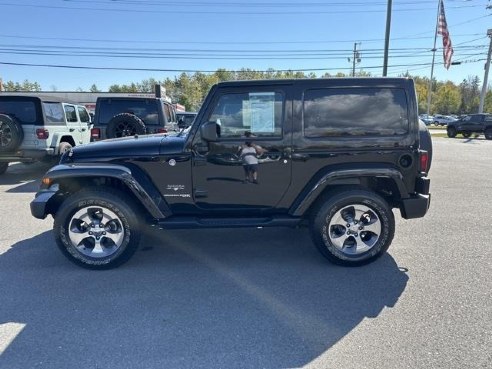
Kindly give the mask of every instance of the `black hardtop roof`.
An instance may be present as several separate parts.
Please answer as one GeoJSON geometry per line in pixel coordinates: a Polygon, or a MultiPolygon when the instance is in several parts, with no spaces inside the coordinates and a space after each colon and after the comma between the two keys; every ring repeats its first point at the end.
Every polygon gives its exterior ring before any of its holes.
{"type": "Polygon", "coordinates": [[[361,78],[341,78],[335,77],[333,78],[328,78],[284,79],[248,80],[219,82],[216,86],[221,87],[234,87],[240,85],[248,86],[255,85],[293,85],[297,84],[302,85],[312,84],[317,86],[321,85],[334,86],[338,85],[343,86],[361,86],[366,87],[386,85],[391,86],[404,86],[413,81],[412,79],[408,78],[367,77],[361,78]]]}
{"type": "Polygon", "coordinates": [[[0,100],[5,97],[9,99],[10,100],[38,100],[42,102],[49,102],[66,103],[70,104],[79,105],[78,103],[68,99],[63,99],[58,97],[43,95],[19,95],[4,93],[0,93],[0,100]]]}
{"type": "Polygon", "coordinates": [[[99,98],[98,96],[96,101],[101,100],[160,100],[164,102],[169,103],[170,102],[163,98],[154,97],[136,96],[100,96],[99,98]]]}

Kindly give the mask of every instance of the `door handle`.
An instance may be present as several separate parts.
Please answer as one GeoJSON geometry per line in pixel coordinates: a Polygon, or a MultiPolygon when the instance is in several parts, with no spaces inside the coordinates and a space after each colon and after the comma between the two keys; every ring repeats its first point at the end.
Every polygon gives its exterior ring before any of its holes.
{"type": "Polygon", "coordinates": [[[82,128],[82,132],[85,132],[87,130],[84,128],[82,128]]]}
{"type": "Polygon", "coordinates": [[[290,156],[292,160],[301,161],[307,161],[309,157],[310,156],[306,154],[294,153],[290,155],[290,156]]]}
{"type": "Polygon", "coordinates": [[[76,131],[75,130],[74,128],[70,128],[69,131],[70,132],[76,131]]]}

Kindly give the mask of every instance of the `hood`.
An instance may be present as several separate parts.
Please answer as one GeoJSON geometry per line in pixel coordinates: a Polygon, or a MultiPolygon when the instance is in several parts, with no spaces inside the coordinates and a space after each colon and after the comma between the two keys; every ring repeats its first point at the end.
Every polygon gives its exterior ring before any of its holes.
{"type": "Polygon", "coordinates": [[[179,153],[183,151],[185,137],[167,136],[164,134],[156,134],[154,135],[148,135],[110,139],[79,146],[73,148],[68,160],[75,161],[105,161],[121,159],[138,158],[149,156],[157,156],[161,154],[174,153],[179,153]]]}

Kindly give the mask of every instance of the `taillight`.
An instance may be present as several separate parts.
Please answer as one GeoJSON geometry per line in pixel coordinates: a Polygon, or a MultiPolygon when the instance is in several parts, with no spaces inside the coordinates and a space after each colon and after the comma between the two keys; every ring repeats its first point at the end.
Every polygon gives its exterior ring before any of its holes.
{"type": "Polygon", "coordinates": [[[39,128],[41,129],[36,129],[36,135],[38,139],[42,139],[44,140],[49,138],[49,131],[47,129],[43,129],[39,128]]]}
{"type": "Polygon", "coordinates": [[[429,159],[429,153],[426,151],[421,150],[420,152],[419,150],[419,162],[420,166],[419,168],[420,172],[425,173],[429,172],[428,171],[429,159]]]}
{"type": "Polygon", "coordinates": [[[92,128],[91,131],[91,138],[94,139],[100,139],[101,137],[101,133],[100,128],[92,128]]]}
{"type": "Polygon", "coordinates": [[[167,133],[168,132],[167,129],[163,128],[159,128],[157,131],[157,133],[167,133]]]}

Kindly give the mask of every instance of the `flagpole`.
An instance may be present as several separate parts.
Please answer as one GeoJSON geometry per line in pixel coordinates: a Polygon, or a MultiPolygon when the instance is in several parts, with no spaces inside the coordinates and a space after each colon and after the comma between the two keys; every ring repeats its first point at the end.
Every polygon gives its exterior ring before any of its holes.
{"type": "Polygon", "coordinates": [[[434,68],[435,58],[435,54],[437,50],[436,47],[437,40],[438,24],[440,8],[441,0],[438,0],[437,14],[436,19],[436,25],[435,30],[434,45],[432,50],[433,54],[431,68],[430,80],[429,83],[427,101],[427,115],[430,115],[431,98],[432,90],[432,84],[434,68]]]}

